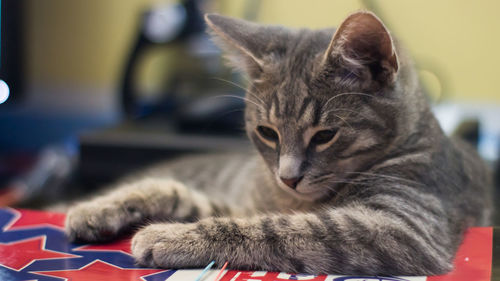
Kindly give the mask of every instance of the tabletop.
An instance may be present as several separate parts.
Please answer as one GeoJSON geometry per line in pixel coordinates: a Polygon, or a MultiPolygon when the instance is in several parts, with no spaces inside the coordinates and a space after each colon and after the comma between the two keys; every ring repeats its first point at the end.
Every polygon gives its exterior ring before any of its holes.
{"type": "Polygon", "coordinates": [[[500,229],[489,227],[469,229],[456,255],[455,268],[451,273],[440,276],[394,277],[355,276],[320,275],[320,276],[274,272],[225,270],[215,269],[205,270],[201,269],[179,270],[144,268],[136,266],[130,252],[130,240],[126,239],[100,245],[70,243],[65,236],[63,229],[65,214],[40,211],[0,208],[0,281],[23,280],[56,281],[66,280],[71,281],[89,280],[98,281],[130,280],[151,281],[201,280],[206,281],[272,281],[295,280],[331,281],[478,281],[500,280],[500,229]]]}

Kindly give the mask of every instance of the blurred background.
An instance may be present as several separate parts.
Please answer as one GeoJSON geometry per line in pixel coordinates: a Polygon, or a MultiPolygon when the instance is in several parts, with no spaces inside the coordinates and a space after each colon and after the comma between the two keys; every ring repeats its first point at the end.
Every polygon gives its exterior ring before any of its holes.
{"type": "Polygon", "coordinates": [[[457,130],[477,146],[482,156],[496,169],[500,146],[500,82],[498,78],[500,63],[500,19],[497,15],[500,2],[492,0],[470,1],[444,0],[399,1],[395,0],[362,1],[320,0],[186,0],[182,1],[148,0],[0,0],[0,205],[39,207],[86,193],[139,167],[186,153],[243,149],[249,145],[242,131],[242,102],[244,79],[223,65],[220,52],[205,34],[203,13],[214,12],[268,24],[279,24],[295,27],[321,28],[338,25],[348,14],[359,9],[370,9],[381,17],[393,34],[401,40],[413,56],[423,82],[445,131],[451,133],[457,130]]]}

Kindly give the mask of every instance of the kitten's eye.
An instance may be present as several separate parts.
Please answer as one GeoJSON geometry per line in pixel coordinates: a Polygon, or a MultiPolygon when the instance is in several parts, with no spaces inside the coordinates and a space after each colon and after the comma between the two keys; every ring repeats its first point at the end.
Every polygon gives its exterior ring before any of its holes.
{"type": "Polygon", "coordinates": [[[258,133],[264,138],[271,141],[275,142],[279,141],[279,136],[277,132],[273,129],[265,126],[258,126],[257,129],[258,133]]]}
{"type": "Polygon", "coordinates": [[[319,131],[312,137],[310,142],[315,145],[320,145],[328,143],[328,142],[334,138],[337,133],[337,130],[322,130],[320,131],[319,131]]]}

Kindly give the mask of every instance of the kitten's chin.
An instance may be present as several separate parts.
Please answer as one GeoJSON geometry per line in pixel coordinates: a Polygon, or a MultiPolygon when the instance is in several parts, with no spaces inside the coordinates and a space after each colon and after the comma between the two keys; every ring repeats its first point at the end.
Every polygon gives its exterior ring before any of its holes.
{"type": "Polygon", "coordinates": [[[277,183],[279,187],[287,193],[298,199],[306,201],[310,201],[310,202],[319,200],[326,196],[325,192],[321,190],[315,190],[307,191],[301,190],[301,185],[299,184],[296,189],[293,189],[289,187],[279,180],[277,180],[277,183]]]}

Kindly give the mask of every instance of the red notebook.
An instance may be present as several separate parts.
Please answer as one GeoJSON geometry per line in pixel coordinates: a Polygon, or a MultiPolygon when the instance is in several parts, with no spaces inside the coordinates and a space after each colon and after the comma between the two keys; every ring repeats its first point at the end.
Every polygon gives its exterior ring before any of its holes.
{"type": "MultiPolygon", "coordinates": [[[[154,281],[197,280],[203,270],[173,270],[144,268],[136,266],[130,252],[130,240],[122,240],[107,244],[93,245],[89,244],[85,245],[70,243],[65,236],[63,230],[64,214],[27,210],[18,210],[7,208],[0,208],[0,281],[21,280],[58,281],[64,280],[73,281],[112,281],[116,280],[125,281],[131,280],[154,281]]],[[[300,274],[225,270],[219,277],[219,281],[263,281],[296,280],[329,281],[426,281],[491,281],[492,263],[492,256],[494,228],[471,228],[467,233],[455,259],[455,270],[447,275],[424,277],[383,277],[323,275],[319,276],[300,274]]],[[[220,270],[213,269],[203,274],[201,280],[206,281],[215,281],[220,270]]]]}

